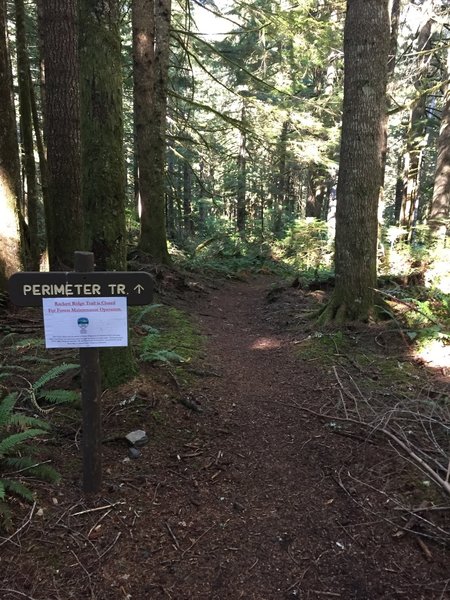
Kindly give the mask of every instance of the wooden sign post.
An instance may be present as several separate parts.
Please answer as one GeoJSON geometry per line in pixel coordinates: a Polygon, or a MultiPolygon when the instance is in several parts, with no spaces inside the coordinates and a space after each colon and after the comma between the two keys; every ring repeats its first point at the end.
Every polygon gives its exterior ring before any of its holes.
{"type": "MultiPolygon", "coordinates": [[[[102,440],[101,395],[101,374],[98,348],[80,348],[79,353],[81,373],[82,428],[83,483],[83,490],[85,494],[96,493],[100,490],[102,481],[102,452],[101,448],[102,440]]],[[[94,254],[90,252],[75,252],[74,268],[76,272],[94,272],[94,254]]]]}
{"type": "MultiPolygon", "coordinates": [[[[20,306],[42,306],[44,298],[56,298],[65,301],[81,298],[95,305],[95,298],[126,297],[128,305],[144,305],[152,302],[153,292],[153,280],[149,273],[143,272],[94,272],[94,253],[77,251],[74,256],[75,272],[21,272],[11,275],[8,284],[8,291],[12,302],[20,306]]],[[[76,341],[70,343],[78,338],[69,336],[67,341],[63,341],[65,347],[79,347],[81,374],[83,480],[83,491],[88,494],[100,491],[102,479],[101,450],[102,438],[101,415],[101,374],[98,347],[89,347],[76,341]]],[[[101,343],[95,342],[103,347],[108,345],[108,341],[101,343]]],[[[89,322],[84,316],[78,321],[89,322]]],[[[70,312],[77,312],[76,306],[70,312]]],[[[81,304],[74,301],[73,304],[81,304]]]]}

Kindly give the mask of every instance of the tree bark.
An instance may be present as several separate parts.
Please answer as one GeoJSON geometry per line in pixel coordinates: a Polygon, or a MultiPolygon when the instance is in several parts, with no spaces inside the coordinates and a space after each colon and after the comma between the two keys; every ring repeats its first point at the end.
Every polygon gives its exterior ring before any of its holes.
{"type": "Polygon", "coordinates": [[[78,0],[42,0],[43,18],[43,47],[45,71],[44,126],[48,163],[48,209],[46,213],[46,222],[50,270],[67,270],[73,267],[73,258],[75,250],[83,250],[83,218],[81,200],[80,114],[78,35],[78,0]]]}
{"type": "Polygon", "coordinates": [[[5,292],[7,279],[15,272],[20,271],[21,265],[19,223],[18,214],[19,202],[21,194],[19,157],[15,115],[12,91],[12,82],[6,34],[6,0],[0,0],[0,212],[2,216],[0,223],[0,292],[5,292]]]}
{"type": "Polygon", "coordinates": [[[132,7],[134,79],[134,105],[136,129],[136,148],[139,173],[139,187],[141,206],[141,229],[139,247],[156,261],[162,263],[170,263],[167,245],[165,218],[165,143],[169,52],[169,32],[171,12],[171,0],[133,0],[132,7]]]}
{"type": "MultiPolygon", "coordinates": [[[[400,214],[399,225],[406,229],[408,241],[410,240],[418,206],[418,198],[424,141],[426,133],[426,96],[420,95],[417,101],[411,109],[409,127],[406,144],[406,151],[404,156],[403,183],[403,193],[400,214]]],[[[427,71],[431,58],[431,53],[427,52],[431,47],[431,38],[434,19],[427,18],[419,31],[416,48],[419,56],[414,84],[416,88],[420,93],[421,83],[427,71]]]]}
{"type": "Polygon", "coordinates": [[[183,164],[183,218],[185,234],[190,237],[194,232],[194,225],[192,217],[192,176],[190,164],[185,158],[183,164]]]}
{"type": "MultiPolygon", "coordinates": [[[[237,229],[242,238],[245,235],[247,213],[246,200],[246,189],[247,185],[246,176],[247,160],[246,151],[247,138],[245,129],[241,129],[240,134],[237,164],[237,194],[236,217],[236,223],[237,229]]],[[[241,115],[242,122],[245,126],[246,115],[244,98],[243,100],[241,115]]]]}
{"type": "Polygon", "coordinates": [[[21,142],[23,158],[23,164],[25,175],[25,210],[27,221],[27,232],[29,244],[25,251],[25,262],[28,269],[38,271],[40,257],[38,231],[38,199],[36,169],[34,154],[33,132],[29,68],[30,70],[25,24],[25,12],[23,0],[15,0],[17,61],[19,98],[21,133],[21,142]]]}
{"type": "Polygon", "coordinates": [[[322,322],[333,319],[339,322],[354,320],[368,320],[374,312],[374,289],[376,285],[377,211],[382,175],[383,125],[386,106],[386,90],[390,27],[388,8],[388,0],[348,0],[344,34],[344,58],[345,64],[343,116],[339,174],[337,189],[335,260],[336,286],[330,302],[321,315],[322,322]]]}
{"type": "MultiPolygon", "coordinates": [[[[126,183],[123,147],[121,54],[120,41],[120,0],[80,0],[81,103],[82,193],[85,214],[89,215],[88,228],[89,249],[94,252],[97,270],[126,270],[126,248],[125,189],[126,183]]],[[[101,354],[102,379],[105,387],[114,386],[130,378],[136,371],[130,348],[104,349],[101,354]]]]}

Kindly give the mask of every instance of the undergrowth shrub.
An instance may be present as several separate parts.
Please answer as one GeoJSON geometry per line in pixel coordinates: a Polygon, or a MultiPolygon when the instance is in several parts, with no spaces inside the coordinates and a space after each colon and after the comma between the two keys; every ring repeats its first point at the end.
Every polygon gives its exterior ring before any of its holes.
{"type": "Polygon", "coordinates": [[[328,234],[328,226],[326,222],[311,218],[295,220],[289,227],[285,237],[281,243],[281,247],[288,262],[294,266],[300,271],[311,271],[330,270],[332,265],[332,244],[328,234]]]}
{"type": "Polygon", "coordinates": [[[20,365],[2,365],[1,379],[9,378],[18,379],[26,384],[20,386],[20,395],[24,400],[28,400],[35,409],[42,413],[48,412],[50,409],[40,406],[43,402],[54,406],[65,404],[75,404],[80,398],[79,391],[59,388],[53,389],[49,389],[49,384],[53,384],[59,377],[71,370],[78,369],[80,365],[73,363],[65,363],[55,366],[40,376],[36,381],[32,382],[23,374],[28,372],[30,368],[25,368],[20,365]]]}
{"type": "Polygon", "coordinates": [[[270,239],[255,238],[250,236],[244,240],[235,232],[231,234],[224,234],[220,233],[209,238],[195,243],[191,239],[191,246],[185,249],[184,255],[177,257],[178,264],[185,269],[224,276],[233,276],[242,272],[254,272],[262,269],[277,270],[277,264],[273,257],[270,239]]]}
{"type": "Polygon", "coordinates": [[[139,327],[141,335],[138,352],[139,360],[146,362],[157,362],[167,364],[177,364],[188,362],[198,355],[203,343],[202,337],[186,314],[175,308],[162,305],[152,305],[141,309],[134,310],[133,321],[139,327]]]}

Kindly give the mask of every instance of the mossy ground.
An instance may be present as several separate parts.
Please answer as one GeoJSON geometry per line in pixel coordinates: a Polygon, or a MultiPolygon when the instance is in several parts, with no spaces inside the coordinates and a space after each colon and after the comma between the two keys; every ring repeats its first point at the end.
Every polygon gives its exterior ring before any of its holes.
{"type": "Polygon", "coordinates": [[[183,364],[188,363],[200,356],[203,345],[203,338],[193,322],[187,314],[177,308],[161,305],[152,310],[143,313],[138,310],[133,311],[131,318],[137,323],[135,331],[136,354],[141,361],[160,362],[171,364],[183,364]]]}
{"type": "Polygon", "coordinates": [[[379,329],[372,330],[369,326],[364,330],[358,333],[352,332],[336,331],[326,332],[316,331],[296,345],[296,353],[299,359],[312,362],[321,370],[331,372],[333,366],[350,375],[352,380],[369,399],[376,393],[388,394],[393,389],[396,394],[407,395],[414,394],[415,384],[423,383],[424,377],[424,369],[412,358],[410,350],[401,340],[400,336],[386,329],[386,333],[396,338],[390,349],[384,345],[378,346],[376,338],[380,333],[379,329]]]}

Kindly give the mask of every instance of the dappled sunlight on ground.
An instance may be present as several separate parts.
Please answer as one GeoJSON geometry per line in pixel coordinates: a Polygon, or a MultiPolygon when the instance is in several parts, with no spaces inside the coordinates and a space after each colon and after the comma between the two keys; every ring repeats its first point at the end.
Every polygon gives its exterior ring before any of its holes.
{"type": "Polygon", "coordinates": [[[441,369],[450,370],[450,346],[445,344],[442,340],[437,339],[431,341],[415,353],[415,358],[419,358],[423,360],[428,367],[441,369]]]}
{"type": "Polygon", "coordinates": [[[267,350],[276,349],[280,348],[282,344],[278,339],[272,338],[263,337],[257,339],[251,346],[251,350],[267,350]]]}

